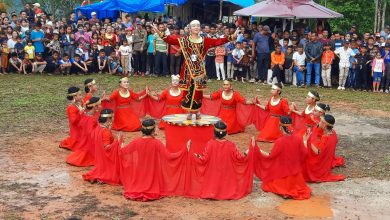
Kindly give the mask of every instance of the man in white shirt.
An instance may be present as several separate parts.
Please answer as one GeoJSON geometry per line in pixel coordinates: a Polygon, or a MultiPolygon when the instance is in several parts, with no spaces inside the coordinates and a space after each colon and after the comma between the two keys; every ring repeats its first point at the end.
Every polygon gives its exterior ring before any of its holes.
{"type": "Polygon", "coordinates": [[[305,65],[306,55],[303,51],[303,45],[301,44],[300,43],[297,47],[297,53],[296,51],[293,55],[294,72],[295,74],[293,76],[293,85],[296,86],[304,86],[304,75],[305,65]]]}
{"type": "Polygon", "coordinates": [[[351,45],[350,44],[349,40],[345,40],[343,44],[343,47],[337,48],[335,51],[335,55],[339,57],[340,60],[339,65],[339,85],[338,90],[345,90],[345,85],[347,77],[349,72],[350,64],[350,58],[353,54],[353,50],[349,47],[351,45]]]}

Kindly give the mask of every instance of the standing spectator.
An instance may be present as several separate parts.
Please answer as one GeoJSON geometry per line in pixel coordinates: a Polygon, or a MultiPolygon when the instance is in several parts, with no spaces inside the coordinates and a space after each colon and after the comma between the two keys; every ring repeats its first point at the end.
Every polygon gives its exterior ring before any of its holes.
{"type": "Polygon", "coordinates": [[[34,27],[34,29],[31,33],[31,39],[35,48],[35,53],[43,53],[44,51],[44,43],[43,45],[45,35],[44,34],[42,30],[40,29],[42,26],[40,22],[37,22],[34,27]]]}
{"type": "MultiPolygon", "coordinates": [[[[155,63],[154,67],[155,71],[155,74],[159,76],[168,76],[168,62],[167,64],[168,58],[168,44],[162,39],[161,39],[157,33],[155,33],[154,42],[154,57],[155,63]]],[[[165,32],[165,29],[164,24],[160,23],[159,22],[158,27],[158,28],[160,32],[165,32]]]]}
{"type": "Polygon", "coordinates": [[[253,61],[255,54],[256,51],[257,53],[257,61],[258,75],[258,79],[260,83],[263,82],[265,83],[267,79],[268,68],[270,64],[270,46],[273,42],[272,38],[269,35],[269,28],[268,26],[264,26],[261,33],[260,32],[255,34],[252,44],[252,60],[250,61],[253,61]]]}
{"type": "Polygon", "coordinates": [[[382,51],[382,56],[384,60],[385,64],[385,70],[384,77],[382,81],[382,88],[384,92],[389,93],[390,77],[390,43],[387,43],[386,42],[384,51],[382,51]]]}
{"type": "MultiPolygon", "coordinates": [[[[216,74],[215,61],[215,48],[211,48],[207,51],[205,61],[206,71],[207,77],[209,80],[215,78],[216,74]]],[[[209,26],[209,31],[205,30],[207,31],[207,35],[206,37],[213,39],[217,39],[218,37],[216,31],[216,26],[217,25],[213,24],[209,26]]]]}
{"type": "Polygon", "coordinates": [[[306,67],[307,71],[306,78],[306,86],[310,86],[311,84],[312,71],[314,67],[315,75],[315,84],[318,88],[319,87],[320,81],[320,66],[321,56],[323,51],[321,43],[317,41],[317,35],[316,33],[312,33],[310,37],[310,42],[308,42],[305,48],[305,52],[307,61],[307,65],[306,67]]]}
{"type": "Polygon", "coordinates": [[[222,75],[222,80],[225,80],[225,78],[224,64],[225,50],[224,45],[221,45],[217,47],[215,51],[216,58],[215,59],[216,70],[217,80],[220,80],[222,75]]]}
{"type": "Polygon", "coordinates": [[[123,43],[124,44],[120,46],[119,49],[121,59],[121,63],[123,70],[124,75],[127,77],[130,71],[129,66],[129,55],[132,52],[130,46],[128,46],[128,44],[127,40],[124,40],[123,43]]]}
{"type": "MultiPolygon", "coordinates": [[[[170,71],[171,75],[177,75],[180,73],[181,57],[182,54],[181,53],[180,47],[175,45],[169,45],[169,57],[170,71]]],[[[173,37],[180,38],[179,32],[179,28],[178,26],[174,26],[173,31],[171,35],[173,37]]]]}
{"type": "Polygon", "coordinates": [[[244,52],[242,48],[240,47],[242,46],[240,42],[238,40],[236,43],[236,47],[233,51],[232,53],[234,69],[235,80],[239,80],[241,77],[241,81],[244,82],[244,78],[242,75],[242,67],[241,62],[243,58],[244,54],[244,52]]]}
{"type": "Polygon", "coordinates": [[[105,53],[109,55],[113,52],[118,41],[117,37],[113,30],[112,26],[108,25],[110,26],[107,26],[106,33],[105,32],[102,36],[102,43],[104,47],[105,53]]]}
{"type": "Polygon", "coordinates": [[[53,54],[55,51],[60,52],[61,48],[61,43],[60,45],[59,37],[58,33],[54,33],[53,35],[53,39],[47,44],[47,48],[49,48],[49,54],[53,54]]]}
{"type": "Polygon", "coordinates": [[[32,10],[29,3],[26,3],[24,9],[25,7],[24,12],[26,13],[28,21],[32,23],[33,21],[34,23],[35,13],[34,15],[34,10],[32,10]]]}
{"type": "Polygon", "coordinates": [[[125,26],[123,27],[127,29],[129,28],[133,28],[133,25],[132,20],[130,14],[127,14],[125,17],[125,19],[122,24],[122,26],[125,26]]]}
{"type": "Polygon", "coordinates": [[[1,51],[1,62],[2,72],[3,74],[7,74],[8,68],[8,60],[9,50],[7,45],[7,41],[3,41],[1,51]]]}
{"type": "Polygon", "coordinates": [[[293,81],[293,75],[292,71],[293,65],[293,47],[292,45],[287,47],[287,50],[285,54],[284,74],[285,78],[285,83],[291,85],[293,81]]]}
{"type": "Polygon", "coordinates": [[[43,13],[43,10],[39,7],[41,7],[39,3],[34,3],[33,6],[34,13],[36,17],[40,17],[43,13]]]}
{"type": "Polygon", "coordinates": [[[78,30],[75,34],[75,41],[78,45],[82,45],[82,49],[86,50],[91,42],[91,37],[88,32],[86,32],[84,31],[84,27],[82,25],[78,25],[78,30]]]}
{"type": "Polygon", "coordinates": [[[358,68],[357,69],[357,83],[359,88],[363,91],[368,91],[366,90],[370,87],[368,84],[369,76],[371,73],[371,64],[370,66],[371,61],[371,57],[367,51],[367,45],[363,44],[360,49],[360,53],[356,56],[358,68]]]}
{"type": "Polygon", "coordinates": [[[155,76],[154,71],[154,40],[155,38],[154,31],[153,28],[149,34],[148,32],[147,43],[147,57],[148,69],[149,73],[151,76],[155,76]]]}
{"type": "Polygon", "coordinates": [[[60,43],[62,50],[61,54],[65,54],[65,53],[71,56],[72,58],[74,55],[75,50],[74,45],[74,40],[72,32],[72,28],[73,27],[70,26],[66,27],[66,31],[61,37],[60,43]]]}
{"type": "Polygon", "coordinates": [[[339,63],[339,71],[340,69],[339,76],[339,85],[338,90],[345,90],[345,86],[346,80],[347,79],[350,65],[350,58],[353,52],[351,48],[349,47],[350,43],[350,42],[346,40],[343,45],[344,46],[339,48],[333,53],[338,56],[340,60],[339,63]]]}
{"type": "MultiPolygon", "coordinates": [[[[295,76],[296,80],[295,86],[304,86],[304,70],[306,69],[305,66],[306,55],[303,50],[303,45],[301,44],[300,43],[297,47],[297,52],[294,53],[293,58],[294,66],[294,70],[296,77],[295,76]]],[[[293,86],[294,84],[294,79],[293,81],[293,86]]]]}
{"type": "Polygon", "coordinates": [[[301,40],[300,38],[299,45],[300,43],[303,47],[304,49],[306,45],[310,40],[310,32],[308,30],[304,30],[304,36],[301,40]]]}
{"type": "Polygon", "coordinates": [[[19,59],[23,59],[24,49],[24,47],[21,37],[18,36],[17,41],[17,43],[15,45],[15,49],[14,51],[17,55],[19,59]]]}
{"type": "Polygon", "coordinates": [[[381,83],[385,70],[385,65],[384,61],[380,52],[377,52],[375,59],[372,62],[372,70],[371,74],[373,78],[373,92],[379,92],[380,83],[381,83]]]}
{"type": "Polygon", "coordinates": [[[271,62],[272,76],[269,82],[270,83],[272,83],[274,78],[276,77],[278,82],[279,83],[283,84],[282,75],[284,68],[285,61],[285,57],[284,53],[282,53],[280,45],[276,45],[275,49],[276,50],[271,53],[271,62]]]}
{"type": "Polygon", "coordinates": [[[143,76],[146,70],[146,54],[145,49],[147,41],[147,33],[145,29],[143,27],[141,21],[136,21],[137,27],[135,31],[134,30],[133,40],[133,44],[134,64],[134,75],[136,76],[140,74],[143,76]]]}
{"type": "Polygon", "coordinates": [[[25,53],[28,55],[28,59],[30,59],[32,61],[34,59],[35,55],[35,47],[33,45],[31,40],[30,39],[27,43],[27,44],[24,48],[25,53]]]}
{"type": "Polygon", "coordinates": [[[7,47],[8,47],[10,53],[15,52],[15,44],[19,41],[17,40],[18,36],[18,32],[17,31],[13,31],[12,34],[12,38],[8,39],[7,43],[7,47]]]}
{"type": "Polygon", "coordinates": [[[233,65],[233,59],[232,52],[235,48],[234,43],[231,41],[226,44],[225,49],[227,57],[227,71],[226,75],[227,79],[233,79],[234,68],[233,65]]]}
{"type": "Polygon", "coordinates": [[[324,49],[321,60],[322,70],[322,77],[323,83],[325,88],[331,88],[332,84],[331,83],[331,68],[335,55],[333,51],[331,50],[331,46],[328,42],[324,45],[324,49]]]}

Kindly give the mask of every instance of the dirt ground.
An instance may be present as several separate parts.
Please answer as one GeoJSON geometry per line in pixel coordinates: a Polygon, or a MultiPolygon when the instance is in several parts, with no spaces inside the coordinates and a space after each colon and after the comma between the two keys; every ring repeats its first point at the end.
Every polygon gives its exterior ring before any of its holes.
{"type": "MultiPolygon", "coordinates": [[[[257,179],[254,183],[254,190],[249,196],[237,201],[223,201],[201,200],[182,198],[164,198],[158,201],[144,203],[129,201],[122,196],[122,188],[107,185],[91,184],[82,180],[81,175],[90,169],[70,166],[64,162],[69,151],[58,148],[58,144],[67,134],[67,125],[65,120],[60,123],[62,132],[28,133],[22,135],[13,133],[4,133],[0,135],[0,219],[66,219],[70,217],[77,217],[85,219],[250,219],[390,219],[390,147],[390,124],[387,117],[368,117],[363,114],[357,115],[352,112],[338,111],[334,113],[337,120],[336,130],[339,136],[338,154],[346,157],[346,167],[338,168],[334,172],[344,174],[349,178],[345,181],[334,183],[311,184],[313,195],[310,200],[302,201],[285,200],[280,197],[270,193],[265,193],[259,188],[260,183],[257,179]]],[[[238,144],[241,150],[246,149],[248,141],[252,135],[256,135],[255,127],[248,127],[245,133],[228,137],[238,144]]],[[[138,133],[128,133],[125,140],[127,144],[130,140],[138,133]]],[[[164,140],[164,132],[158,132],[158,138],[164,140]]]]}

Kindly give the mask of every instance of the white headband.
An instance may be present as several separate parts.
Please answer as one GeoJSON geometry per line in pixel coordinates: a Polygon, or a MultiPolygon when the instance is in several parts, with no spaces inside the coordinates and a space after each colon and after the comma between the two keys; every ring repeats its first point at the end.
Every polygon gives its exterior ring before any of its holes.
{"type": "Polygon", "coordinates": [[[180,79],[180,75],[176,74],[178,75],[171,75],[172,82],[173,81],[179,81],[180,79]]]}
{"type": "Polygon", "coordinates": [[[278,86],[274,84],[272,85],[272,89],[278,90],[282,90],[283,89],[278,86]]]}
{"type": "Polygon", "coordinates": [[[194,20],[190,22],[190,26],[196,25],[200,25],[200,22],[198,20],[194,20]]]}

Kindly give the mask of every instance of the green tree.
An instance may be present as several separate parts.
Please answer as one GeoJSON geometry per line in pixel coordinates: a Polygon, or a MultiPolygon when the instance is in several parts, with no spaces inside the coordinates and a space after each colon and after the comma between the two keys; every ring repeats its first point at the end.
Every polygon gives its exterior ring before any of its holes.
{"type": "Polygon", "coordinates": [[[349,30],[352,25],[356,25],[360,33],[365,32],[363,31],[368,31],[372,32],[374,28],[375,8],[374,0],[315,0],[315,2],[322,4],[331,9],[344,15],[344,18],[334,19],[330,19],[330,23],[332,27],[332,29],[337,30],[343,32],[349,31],[349,30]]]}

